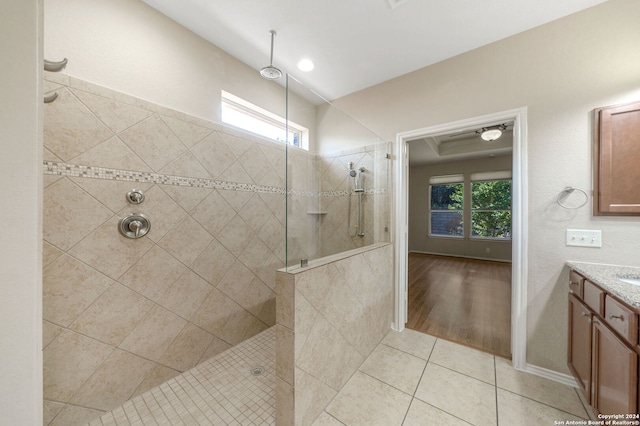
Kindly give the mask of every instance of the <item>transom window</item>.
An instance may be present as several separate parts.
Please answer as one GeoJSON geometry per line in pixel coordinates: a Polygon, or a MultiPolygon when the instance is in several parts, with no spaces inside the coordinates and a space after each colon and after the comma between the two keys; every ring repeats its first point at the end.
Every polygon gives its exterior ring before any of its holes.
{"type": "Polygon", "coordinates": [[[308,146],[309,132],[307,128],[296,124],[257,106],[245,100],[227,92],[221,90],[221,122],[269,139],[308,150],[308,146]]]}

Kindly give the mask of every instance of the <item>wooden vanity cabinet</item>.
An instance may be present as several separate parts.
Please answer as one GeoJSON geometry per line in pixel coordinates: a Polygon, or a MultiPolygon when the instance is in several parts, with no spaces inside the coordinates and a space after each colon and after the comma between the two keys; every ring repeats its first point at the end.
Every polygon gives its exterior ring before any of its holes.
{"type": "Polygon", "coordinates": [[[637,412],[638,354],[613,333],[600,319],[593,319],[593,338],[592,383],[590,403],[597,413],[610,414],[628,414],[637,412]]]}
{"type": "Polygon", "coordinates": [[[620,301],[595,284],[571,270],[569,304],[568,367],[576,379],[580,388],[595,414],[628,414],[637,413],[640,406],[638,367],[640,348],[638,344],[638,311],[620,301]],[[582,291],[582,297],[574,290],[578,288],[582,291]],[[575,283],[581,279],[581,285],[576,287],[575,283]]]}

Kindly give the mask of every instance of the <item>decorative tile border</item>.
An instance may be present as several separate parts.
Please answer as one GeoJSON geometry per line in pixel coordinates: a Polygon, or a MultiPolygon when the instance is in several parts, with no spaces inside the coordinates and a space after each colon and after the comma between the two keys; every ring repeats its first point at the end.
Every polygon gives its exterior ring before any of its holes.
{"type": "MultiPolygon", "coordinates": [[[[250,192],[276,194],[284,195],[287,191],[283,187],[266,186],[234,182],[220,181],[212,179],[187,177],[149,172],[136,171],[63,163],[48,161],[43,161],[43,174],[51,175],[109,180],[151,183],[167,185],[250,192]]],[[[287,193],[294,196],[319,197],[329,197],[346,196],[354,192],[345,190],[337,191],[306,191],[292,190],[287,193]]],[[[366,195],[376,195],[387,193],[385,188],[373,188],[365,190],[366,195]]]]}

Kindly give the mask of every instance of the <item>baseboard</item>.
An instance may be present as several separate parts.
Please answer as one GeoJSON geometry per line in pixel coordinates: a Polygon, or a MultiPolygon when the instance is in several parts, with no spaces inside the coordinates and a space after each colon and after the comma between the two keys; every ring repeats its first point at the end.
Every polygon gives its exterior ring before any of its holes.
{"type": "Polygon", "coordinates": [[[447,257],[463,258],[477,260],[493,261],[498,262],[508,263],[512,263],[512,261],[508,260],[492,258],[488,258],[468,256],[462,255],[453,254],[437,253],[412,250],[408,252],[410,253],[431,255],[447,257]]]}
{"type": "Polygon", "coordinates": [[[562,384],[573,387],[577,387],[578,385],[574,377],[568,374],[566,374],[544,368],[527,363],[523,371],[541,377],[551,380],[555,381],[562,384]]]}

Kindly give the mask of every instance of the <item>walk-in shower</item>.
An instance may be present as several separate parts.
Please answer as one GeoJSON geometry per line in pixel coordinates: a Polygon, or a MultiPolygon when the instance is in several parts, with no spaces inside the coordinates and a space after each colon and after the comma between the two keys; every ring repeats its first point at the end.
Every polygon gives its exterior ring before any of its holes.
{"type": "Polygon", "coordinates": [[[286,264],[291,267],[299,267],[302,259],[308,259],[311,265],[313,260],[381,242],[389,242],[390,198],[389,190],[391,165],[390,156],[390,144],[333,104],[320,96],[291,75],[286,74],[287,90],[287,120],[296,123],[309,123],[308,151],[287,143],[286,192],[286,264]]]}
{"type": "Polygon", "coordinates": [[[349,175],[353,180],[353,190],[349,189],[348,216],[348,232],[350,237],[364,237],[363,222],[362,199],[364,192],[363,182],[364,178],[362,174],[367,170],[363,167],[361,167],[356,170],[354,167],[353,162],[348,162],[349,175]],[[351,220],[352,218],[351,208],[353,195],[356,195],[356,223],[352,226],[351,220]]]}

